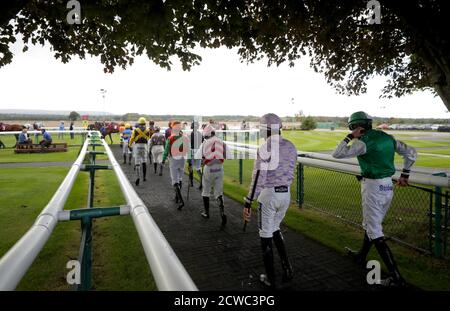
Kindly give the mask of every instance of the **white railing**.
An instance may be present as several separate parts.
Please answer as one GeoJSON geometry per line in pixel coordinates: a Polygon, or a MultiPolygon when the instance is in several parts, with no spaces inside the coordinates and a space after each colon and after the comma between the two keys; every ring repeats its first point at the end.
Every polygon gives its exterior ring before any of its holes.
{"type": "Polygon", "coordinates": [[[115,159],[109,146],[104,140],[101,140],[110,160],[123,194],[130,208],[130,213],[142,244],[155,281],[159,290],[188,290],[192,291],[197,289],[191,278],[167,241],[155,222],[144,204],[135,191],[133,187],[115,159]]]}
{"type": "MultiPolygon", "coordinates": [[[[308,166],[333,170],[356,175],[360,175],[361,171],[358,162],[354,159],[336,159],[329,155],[311,152],[306,152],[298,151],[298,162],[308,166]]],[[[450,187],[450,180],[449,176],[446,177],[433,175],[429,170],[422,168],[413,168],[410,173],[409,182],[429,186],[450,187]]],[[[233,142],[231,141],[226,141],[226,143],[230,148],[239,152],[249,154],[251,158],[256,158],[256,152],[259,146],[233,142]]],[[[396,180],[400,177],[401,171],[401,167],[396,167],[396,172],[392,179],[396,180]]]]}
{"type": "MultiPolygon", "coordinates": [[[[119,181],[120,187],[126,200],[148,262],[157,286],[159,290],[174,290],[193,291],[198,289],[151,216],[148,210],[133,188],[115,159],[108,145],[102,138],[101,142],[105,149],[114,171],[119,181]]],[[[85,140],[78,157],[72,166],[64,180],[50,201],[37,218],[34,224],[27,232],[0,260],[0,290],[14,290],[42,249],[52,233],[58,222],[63,220],[61,216],[68,196],[76,179],[88,150],[90,138],[85,140]]]]}
{"type": "Polygon", "coordinates": [[[68,196],[72,188],[86,154],[89,141],[86,140],[77,159],[74,163],[58,189],[50,201],[37,218],[34,224],[20,240],[0,259],[0,290],[14,290],[41,250],[51,235],[58,221],[58,213],[63,210],[65,204],[68,196]]]}

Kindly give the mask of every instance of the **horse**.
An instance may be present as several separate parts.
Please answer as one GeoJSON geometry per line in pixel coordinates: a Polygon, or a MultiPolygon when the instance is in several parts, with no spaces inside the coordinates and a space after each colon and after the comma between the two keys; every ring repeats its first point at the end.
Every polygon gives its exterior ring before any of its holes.
{"type": "MultiPolygon", "coordinates": [[[[0,123],[0,132],[5,132],[20,131],[24,128],[23,125],[17,124],[8,124],[1,122],[0,123]]],[[[19,136],[18,134],[14,134],[14,135],[16,139],[16,145],[19,138],[19,136]]],[[[3,146],[5,145],[2,142],[3,146]]],[[[15,145],[14,146],[15,148],[15,145]]]]}
{"type": "Polygon", "coordinates": [[[108,123],[101,128],[100,131],[102,133],[103,137],[109,136],[112,145],[113,143],[112,136],[111,134],[115,133],[119,133],[120,124],[114,122],[108,123]]]}
{"type": "Polygon", "coordinates": [[[23,127],[23,125],[17,124],[8,124],[1,122],[0,123],[0,132],[18,131],[22,131],[23,127]]]}
{"type": "Polygon", "coordinates": [[[93,124],[88,125],[88,129],[91,130],[99,130],[103,137],[109,136],[111,143],[112,145],[113,143],[112,134],[115,133],[119,133],[120,124],[113,122],[108,123],[100,122],[96,122],[93,124]]]}

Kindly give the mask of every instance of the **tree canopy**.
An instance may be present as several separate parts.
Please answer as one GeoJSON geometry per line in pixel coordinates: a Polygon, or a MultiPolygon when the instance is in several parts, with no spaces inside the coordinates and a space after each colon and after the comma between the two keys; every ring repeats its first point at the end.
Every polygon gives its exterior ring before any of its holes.
{"type": "Polygon", "coordinates": [[[328,83],[341,93],[352,95],[366,92],[367,81],[375,75],[387,76],[388,80],[381,95],[386,97],[401,96],[420,90],[429,89],[439,95],[448,109],[450,109],[450,48],[447,19],[450,13],[445,0],[379,1],[381,5],[381,24],[367,24],[367,0],[273,0],[269,1],[257,0],[105,0],[81,1],[81,23],[71,25],[65,20],[69,11],[64,0],[19,0],[15,1],[4,1],[0,15],[0,67],[10,63],[14,57],[9,46],[20,36],[27,45],[49,43],[56,58],[65,63],[75,56],[85,58],[88,54],[101,57],[105,72],[113,72],[116,67],[127,68],[137,55],[146,54],[150,60],[164,68],[171,69],[173,56],[179,59],[185,71],[201,63],[201,57],[194,52],[195,47],[214,48],[224,46],[237,49],[242,61],[252,62],[266,58],[269,65],[277,65],[286,62],[293,66],[300,57],[309,57],[311,68],[324,74],[328,83]]]}
{"type": "Polygon", "coordinates": [[[71,111],[69,115],[69,120],[74,121],[79,120],[81,118],[79,113],[75,111],[71,111]]]}

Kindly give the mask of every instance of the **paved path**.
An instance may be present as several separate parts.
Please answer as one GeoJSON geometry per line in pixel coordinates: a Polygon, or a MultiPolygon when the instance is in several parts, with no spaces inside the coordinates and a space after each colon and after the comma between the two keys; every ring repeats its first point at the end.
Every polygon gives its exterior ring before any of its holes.
{"type": "MultiPolygon", "coordinates": [[[[224,230],[220,230],[220,219],[217,205],[212,202],[210,219],[206,220],[201,217],[202,206],[201,193],[195,188],[191,188],[189,201],[182,211],[178,211],[174,202],[174,195],[169,179],[167,166],[162,177],[153,174],[153,170],[149,168],[147,181],[135,188],[145,203],[154,219],[172,247],[200,290],[261,290],[258,277],[264,270],[256,224],[255,213],[244,234],[242,230],[242,204],[225,197],[226,212],[228,216],[228,224],[224,230]]],[[[295,270],[295,279],[289,284],[282,288],[286,290],[372,290],[365,282],[365,273],[348,258],[284,226],[282,230],[287,244],[287,248],[295,270]]],[[[135,178],[132,165],[122,164],[123,170],[133,184],[135,178]]],[[[122,163],[121,150],[116,146],[111,147],[118,161],[122,163]]],[[[280,263],[276,250],[274,250],[277,273],[281,275],[280,263]]],[[[185,176],[182,192],[186,202],[187,184],[187,176],[185,176]]]]}

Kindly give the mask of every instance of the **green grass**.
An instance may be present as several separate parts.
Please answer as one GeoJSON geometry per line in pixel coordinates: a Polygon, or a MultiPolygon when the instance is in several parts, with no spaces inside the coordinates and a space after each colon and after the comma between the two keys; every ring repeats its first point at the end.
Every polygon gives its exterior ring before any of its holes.
{"type": "MultiPolygon", "coordinates": [[[[332,151],[345,135],[346,134],[341,132],[307,131],[283,131],[283,136],[291,141],[296,146],[298,150],[314,152],[327,151],[332,151]]],[[[423,140],[412,140],[410,136],[404,135],[397,138],[409,138],[402,141],[414,147],[425,147],[430,148],[426,153],[446,154],[450,154],[450,149],[432,149],[438,147],[450,147],[450,140],[435,141],[423,140]]],[[[436,157],[425,155],[419,155],[415,165],[417,166],[443,168],[447,168],[450,167],[450,158],[436,157]]],[[[398,155],[396,155],[396,164],[402,164],[402,158],[398,155]]],[[[426,151],[418,150],[419,153],[426,151]]]]}
{"type": "MultiPolygon", "coordinates": [[[[95,220],[93,235],[94,265],[94,289],[99,290],[157,290],[141,244],[136,230],[130,215],[124,216],[107,217],[95,220]]],[[[102,206],[116,206],[125,203],[114,173],[110,171],[100,171],[96,183],[96,197],[95,204],[102,206]]]]}
{"type": "Polygon", "coordinates": [[[77,157],[80,147],[69,147],[67,152],[62,152],[40,153],[29,153],[15,154],[13,149],[0,149],[0,163],[11,163],[34,162],[60,162],[64,161],[73,162],[77,157]]]}
{"type": "MultiPolygon", "coordinates": [[[[70,136],[66,133],[62,139],[58,138],[57,134],[51,133],[53,142],[58,143],[66,143],[70,146],[82,145],[81,135],[77,134],[75,134],[74,139],[70,139],[70,136]]],[[[0,135],[0,138],[6,146],[8,148],[13,148],[15,144],[16,140],[14,135],[0,135]]],[[[33,143],[37,143],[33,133],[28,136],[33,140],[33,143]]],[[[42,140],[42,135],[39,135],[38,140],[42,140]]]]}
{"type": "MultiPolygon", "coordinates": [[[[117,216],[94,220],[93,232],[93,289],[100,290],[155,290],[156,288],[141,245],[130,216],[117,216]]],[[[0,169],[0,187],[3,193],[0,202],[0,256],[4,255],[20,238],[29,228],[50,199],[65,176],[69,168],[61,167],[51,167],[47,168],[8,168],[0,169]]],[[[68,271],[65,266],[67,261],[78,257],[79,246],[81,234],[79,221],[60,222],[41,252],[18,286],[17,290],[69,290],[73,288],[66,283],[66,275],[68,271]]],[[[98,171],[96,180],[95,205],[100,207],[109,206],[114,206],[125,203],[112,171],[98,171]]],[[[66,209],[81,208],[86,206],[88,183],[88,174],[81,171],[67,200],[66,209]]]]}
{"type": "MultiPolygon", "coordinates": [[[[60,167],[50,168],[28,168],[0,169],[0,186],[2,193],[0,200],[0,247],[0,256],[4,255],[8,249],[12,247],[29,228],[34,222],[36,218],[48,202],[67,173],[68,168],[60,167]]],[[[43,250],[20,283],[17,289],[22,290],[50,290],[66,289],[65,276],[66,270],[65,265],[68,260],[76,257],[78,250],[77,246],[79,238],[79,224],[74,222],[58,225],[43,250]]],[[[80,176],[74,185],[73,190],[68,199],[67,208],[80,207],[84,202],[83,192],[85,192],[86,176],[80,176]]]]}
{"type": "MultiPolygon", "coordinates": [[[[18,163],[41,162],[74,162],[78,156],[81,146],[75,146],[73,147],[68,147],[68,152],[61,152],[39,153],[29,153],[15,154],[13,149],[0,149],[0,163],[18,163]]],[[[97,155],[96,158],[98,160],[107,160],[107,155],[97,155]]],[[[104,147],[96,147],[96,151],[104,151],[104,147]]]]}
{"type": "Polygon", "coordinates": [[[448,149],[421,149],[417,151],[420,153],[429,153],[441,155],[450,155],[450,145],[449,143],[448,149]]]}

